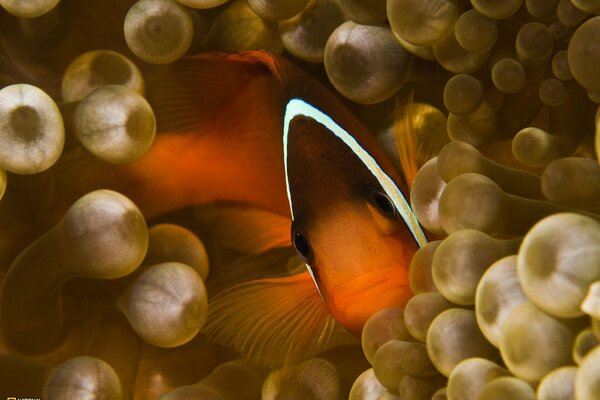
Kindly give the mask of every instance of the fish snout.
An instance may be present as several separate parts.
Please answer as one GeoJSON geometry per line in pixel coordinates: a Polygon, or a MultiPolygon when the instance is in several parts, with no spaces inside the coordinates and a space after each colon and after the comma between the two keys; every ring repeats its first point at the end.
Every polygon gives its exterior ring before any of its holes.
{"type": "Polygon", "coordinates": [[[328,304],[330,311],[338,321],[359,338],[364,325],[370,316],[381,309],[394,307],[403,308],[408,300],[413,296],[408,283],[408,272],[404,266],[392,266],[377,269],[361,275],[335,287],[331,293],[331,304],[328,304]]]}

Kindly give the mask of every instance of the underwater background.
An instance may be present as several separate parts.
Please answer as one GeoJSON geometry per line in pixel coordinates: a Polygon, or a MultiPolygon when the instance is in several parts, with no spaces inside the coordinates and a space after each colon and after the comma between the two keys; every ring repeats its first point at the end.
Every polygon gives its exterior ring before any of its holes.
{"type": "MultiPolygon", "coordinates": [[[[87,399],[455,399],[600,399],[600,15],[600,0],[0,0],[0,398],[87,399]],[[266,198],[263,208],[243,202],[211,201],[210,190],[226,191],[231,182],[215,176],[212,189],[194,186],[180,165],[143,164],[143,157],[161,143],[161,137],[195,124],[204,104],[191,104],[196,97],[157,96],[170,90],[171,77],[182,74],[174,93],[196,87],[181,65],[193,54],[241,53],[260,49],[288,60],[328,88],[368,128],[410,188],[409,203],[430,241],[413,256],[407,276],[413,295],[404,308],[384,308],[371,316],[357,339],[336,323],[328,343],[299,361],[265,363],[218,343],[219,332],[205,335],[211,302],[218,293],[253,279],[291,275],[306,271],[289,240],[289,215],[268,209],[271,187],[251,186],[249,199],[266,198]],[[155,180],[174,190],[155,189],[155,180]],[[137,180],[119,181],[127,172],[137,180]]],[[[218,104],[233,112],[219,117],[224,126],[258,105],[261,100],[242,102],[234,95],[218,104]]],[[[242,85],[244,77],[229,78],[225,69],[221,80],[196,90],[218,98],[221,85],[242,85]]],[[[222,154],[209,148],[199,156],[207,166],[223,163],[222,154]]],[[[260,329],[236,332],[240,344],[260,329]]],[[[290,316],[292,334],[308,329],[290,316]]],[[[251,157],[261,160],[260,146],[251,157]]]]}

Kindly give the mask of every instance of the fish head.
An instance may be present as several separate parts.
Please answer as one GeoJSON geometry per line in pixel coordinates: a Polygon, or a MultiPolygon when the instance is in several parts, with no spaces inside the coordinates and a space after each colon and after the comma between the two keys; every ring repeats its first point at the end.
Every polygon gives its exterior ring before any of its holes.
{"type": "Polygon", "coordinates": [[[318,290],[333,317],[355,335],[360,335],[365,322],[375,312],[386,307],[403,307],[412,295],[408,282],[408,269],[413,253],[426,242],[423,233],[395,181],[357,140],[328,116],[301,100],[292,100],[287,106],[284,130],[284,154],[288,194],[292,216],[292,242],[299,256],[304,260],[318,290]]]}

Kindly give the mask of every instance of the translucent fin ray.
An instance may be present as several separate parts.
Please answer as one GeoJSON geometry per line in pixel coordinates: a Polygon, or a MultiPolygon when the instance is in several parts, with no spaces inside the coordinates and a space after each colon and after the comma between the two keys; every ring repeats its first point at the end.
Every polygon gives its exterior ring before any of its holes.
{"type": "Polygon", "coordinates": [[[311,279],[306,272],[301,274],[286,277],[257,280],[238,285],[216,296],[209,304],[209,316],[204,330],[211,340],[223,345],[232,347],[243,355],[267,366],[276,367],[294,364],[315,354],[325,347],[331,335],[335,322],[315,289],[311,279]]]}

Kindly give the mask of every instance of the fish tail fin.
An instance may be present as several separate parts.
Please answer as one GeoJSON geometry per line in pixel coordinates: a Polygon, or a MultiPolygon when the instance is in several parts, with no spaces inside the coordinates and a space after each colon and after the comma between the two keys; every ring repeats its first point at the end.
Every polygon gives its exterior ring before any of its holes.
{"type": "Polygon", "coordinates": [[[317,353],[325,347],[332,333],[335,322],[316,290],[307,271],[300,274],[285,277],[256,280],[235,286],[216,296],[209,304],[209,315],[204,331],[212,341],[232,347],[246,357],[253,359],[261,364],[272,367],[279,367],[296,363],[317,353]]]}
{"type": "Polygon", "coordinates": [[[413,120],[413,103],[414,93],[412,90],[407,94],[396,97],[394,116],[394,134],[396,138],[397,150],[399,157],[401,167],[409,189],[410,189],[418,171],[419,167],[417,159],[417,148],[413,120]]]}

